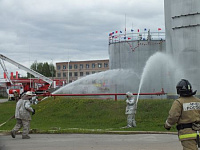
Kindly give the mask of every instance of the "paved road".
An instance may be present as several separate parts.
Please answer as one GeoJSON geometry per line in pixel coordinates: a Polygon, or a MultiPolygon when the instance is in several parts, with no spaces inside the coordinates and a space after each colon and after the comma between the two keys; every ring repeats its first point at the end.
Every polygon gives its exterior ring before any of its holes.
{"type": "Polygon", "coordinates": [[[0,103],[2,103],[8,101],[8,99],[0,99],[0,103]]]}
{"type": "Polygon", "coordinates": [[[171,149],[176,150],[181,150],[182,148],[180,143],[177,138],[177,135],[161,134],[130,134],[126,135],[112,134],[30,134],[31,139],[21,139],[21,135],[19,135],[14,139],[9,135],[0,135],[0,150],[23,150],[21,149],[28,150],[123,150],[167,150],[171,149]]]}

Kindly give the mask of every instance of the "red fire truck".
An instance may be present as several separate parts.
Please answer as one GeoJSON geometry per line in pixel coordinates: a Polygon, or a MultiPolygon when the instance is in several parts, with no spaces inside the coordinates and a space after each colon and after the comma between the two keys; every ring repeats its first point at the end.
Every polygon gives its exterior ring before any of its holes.
{"type": "Polygon", "coordinates": [[[4,79],[5,79],[9,82],[6,82],[7,92],[9,100],[10,99],[14,99],[14,95],[13,94],[15,90],[16,92],[17,90],[18,94],[22,94],[23,92],[30,91],[34,91],[39,94],[43,93],[44,92],[56,89],[58,87],[62,86],[66,84],[66,81],[64,80],[58,80],[60,79],[53,80],[37,72],[22,65],[12,60],[1,54],[0,55],[0,63],[4,71],[4,79]],[[6,67],[4,63],[4,60],[14,65],[20,69],[21,69],[35,76],[35,78],[25,79],[19,78],[18,76],[18,72],[16,72],[16,75],[14,79],[13,72],[11,72],[10,78],[9,76],[6,67]]]}

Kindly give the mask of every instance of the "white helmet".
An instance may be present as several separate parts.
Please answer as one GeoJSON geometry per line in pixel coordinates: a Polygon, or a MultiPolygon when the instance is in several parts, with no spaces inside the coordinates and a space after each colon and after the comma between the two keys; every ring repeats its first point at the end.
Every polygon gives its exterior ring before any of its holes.
{"type": "Polygon", "coordinates": [[[132,96],[133,98],[133,94],[131,92],[127,92],[126,95],[131,98],[132,96]]]}
{"type": "Polygon", "coordinates": [[[26,95],[31,96],[36,96],[36,94],[32,91],[28,91],[24,94],[26,95]]]}

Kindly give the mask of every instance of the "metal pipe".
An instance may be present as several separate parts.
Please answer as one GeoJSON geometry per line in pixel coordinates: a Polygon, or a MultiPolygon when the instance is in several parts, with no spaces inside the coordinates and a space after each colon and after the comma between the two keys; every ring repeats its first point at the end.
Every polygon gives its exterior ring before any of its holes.
{"type": "MultiPolygon", "coordinates": [[[[120,95],[126,95],[126,93],[97,93],[93,94],[95,93],[85,94],[57,94],[45,93],[41,95],[38,96],[43,96],[47,97],[45,96],[50,96],[55,98],[55,96],[107,96],[105,95],[115,96],[115,101],[117,101],[117,96],[120,95]]],[[[147,93],[140,93],[139,95],[156,95],[159,96],[159,95],[163,95],[168,94],[164,92],[163,87],[161,91],[162,92],[147,93]]],[[[133,93],[133,95],[138,95],[138,94],[137,93],[133,93]]]]}

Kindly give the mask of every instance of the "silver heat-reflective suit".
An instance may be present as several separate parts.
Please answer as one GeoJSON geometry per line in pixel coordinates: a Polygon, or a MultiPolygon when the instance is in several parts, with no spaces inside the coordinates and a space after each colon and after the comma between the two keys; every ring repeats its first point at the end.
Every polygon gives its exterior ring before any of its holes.
{"type": "Polygon", "coordinates": [[[127,115],[127,127],[136,127],[136,123],[135,119],[136,109],[137,105],[136,107],[136,101],[132,93],[131,92],[127,92],[126,94],[127,98],[126,102],[127,106],[126,105],[126,110],[125,114],[127,115]]]}
{"type": "Polygon", "coordinates": [[[17,121],[17,122],[14,128],[12,129],[16,132],[22,128],[23,126],[23,130],[22,135],[28,135],[30,127],[31,115],[30,113],[34,111],[29,100],[25,100],[21,99],[17,102],[16,107],[15,113],[15,117],[17,121]]]}

